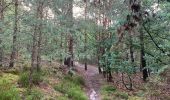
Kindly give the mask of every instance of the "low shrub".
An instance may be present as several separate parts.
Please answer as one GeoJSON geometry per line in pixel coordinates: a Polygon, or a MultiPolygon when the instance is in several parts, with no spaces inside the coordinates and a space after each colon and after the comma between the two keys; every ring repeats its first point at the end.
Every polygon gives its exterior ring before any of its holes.
{"type": "Polygon", "coordinates": [[[117,90],[114,86],[110,85],[106,85],[102,87],[101,93],[102,97],[101,95],[102,99],[103,100],[128,100],[129,97],[127,93],[118,91],[117,90]]]}
{"type": "Polygon", "coordinates": [[[74,78],[74,82],[79,85],[85,85],[85,83],[84,79],[80,76],[77,76],[74,78]]]}
{"type": "Polygon", "coordinates": [[[32,76],[32,80],[33,84],[38,85],[40,81],[41,83],[43,80],[43,78],[42,71],[38,71],[40,72],[33,72],[32,76]]]}
{"type": "Polygon", "coordinates": [[[113,86],[109,85],[105,85],[102,89],[102,91],[108,93],[112,93],[116,91],[116,88],[113,86]]]}
{"type": "Polygon", "coordinates": [[[20,74],[18,82],[22,87],[28,87],[29,85],[29,73],[28,72],[24,72],[20,74]]]}
{"type": "Polygon", "coordinates": [[[19,93],[19,92],[16,87],[15,88],[12,84],[11,86],[11,83],[6,80],[1,80],[0,83],[0,91],[1,89],[0,94],[0,100],[21,100],[19,93]]]}
{"type": "MultiPolygon", "coordinates": [[[[29,85],[29,74],[31,74],[27,71],[25,72],[23,72],[20,74],[19,81],[18,81],[21,86],[24,87],[28,87],[29,85]]],[[[32,81],[34,85],[38,85],[39,83],[39,82],[43,81],[43,76],[41,72],[42,71],[38,72],[34,71],[32,74],[32,81]]]]}
{"type": "Polygon", "coordinates": [[[26,92],[24,97],[25,99],[23,100],[42,100],[43,96],[43,94],[39,91],[35,89],[32,89],[31,92],[26,91],[28,92],[26,92]]]}
{"type": "Polygon", "coordinates": [[[117,92],[115,95],[116,97],[121,99],[128,100],[128,94],[123,92],[117,92]]]}
{"type": "Polygon", "coordinates": [[[58,97],[57,96],[57,100],[69,100],[68,97],[64,96],[60,97],[62,96],[58,97]]]}
{"type": "Polygon", "coordinates": [[[75,76],[77,75],[70,77],[72,76],[68,75],[63,78],[66,80],[68,80],[72,82],[77,85],[85,85],[84,79],[80,76],[75,76]]]}
{"type": "Polygon", "coordinates": [[[66,76],[62,82],[58,84],[54,87],[55,90],[60,92],[66,95],[70,98],[74,100],[88,100],[86,96],[82,90],[81,87],[80,83],[81,85],[81,80],[80,82],[79,78],[72,77],[66,76]]]}

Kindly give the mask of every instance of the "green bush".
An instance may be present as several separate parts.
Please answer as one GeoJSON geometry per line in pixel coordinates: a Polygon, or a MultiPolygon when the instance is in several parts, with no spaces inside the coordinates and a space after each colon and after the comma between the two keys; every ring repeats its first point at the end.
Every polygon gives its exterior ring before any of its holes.
{"type": "Polygon", "coordinates": [[[43,76],[41,71],[37,72],[33,72],[32,76],[32,80],[33,84],[38,85],[39,83],[39,82],[43,81],[43,76]]]}
{"type": "Polygon", "coordinates": [[[77,78],[73,77],[66,76],[68,77],[66,77],[65,78],[61,83],[57,84],[54,88],[55,90],[60,92],[66,95],[70,98],[74,100],[88,100],[86,96],[82,90],[81,87],[80,83],[82,83],[78,81],[79,79],[79,77],[77,81],[77,78]]]}
{"type": "Polygon", "coordinates": [[[17,90],[18,89],[5,80],[2,81],[0,81],[0,100],[21,100],[19,93],[17,90]]]}
{"type": "Polygon", "coordinates": [[[114,95],[117,97],[125,100],[128,100],[128,94],[127,94],[123,92],[118,92],[114,95]]]}
{"type": "Polygon", "coordinates": [[[83,78],[79,76],[77,76],[74,78],[74,82],[77,84],[81,85],[85,85],[85,82],[83,78]]]}
{"type": "Polygon", "coordinates": [[[28,90],[25,94],[25,100],[41,100],[43,97],[42,93],[39,91],[35,89],[31,90],[31,92],[28,92],[28,90]]]}
{"type": "Polygon", "coordinates": [[[70,100],[65,96],[61,96],[63,97],[59,96],[61,97],[57,97],[57,100],[70,100]]]}
{"type": "MultiPolygon", "coordinates": [[[[20,85],[21,83],[21,86],[26,87],[30,86],[29,85],[29,72],[27,72],[29,71],[23,72],[20,74],[19,81],[18,81],[20,85]]],[[[42,73],[40,72],[36,72],[34,71],[32,75],[32,81],[34,85],[38,85],[40,81],[41,82],[43,80],[42,73]]]]}
{"type": "Polygon", "coordinates": [[[18,81],[21,86],[24,87],[28,87],[29,85],[29,73],[28,72],[24,72],[20,74],[19,79],[18,81]]]}
{"type": "Polygon", "coordinates": [[[64,79],[72,82],[75,84],[80,85],[85,85],[85,83],[82,77],[80,76],[72,76],[72,77],[69,75],[68,75],[64,77],[64,79]]]}
{"type": "Polygon", "coordinates": [[[103,87],[102,90],[103,92],[112,93],[116,91],[116,88],[115,87],[110,85],[107,85],[103,87]]]}

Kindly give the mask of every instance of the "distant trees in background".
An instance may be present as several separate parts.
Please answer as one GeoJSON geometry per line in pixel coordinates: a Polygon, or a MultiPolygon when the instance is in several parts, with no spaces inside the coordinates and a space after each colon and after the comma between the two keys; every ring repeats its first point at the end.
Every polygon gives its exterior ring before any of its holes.
{"type": "Polygon", "coordinates": [[[170,46],[169,22],[170,18],[169,15],[170,3],[166,1],[160,1],[154,0],[150,1],[146,0],[141,1],[139,0],[86,0],[79,1],[73,0],[1,0],[0,3],[0,66],[7,68],[22,66],[23,63],[29,63],[31,67],[30,72],[30,83],[31,81],[31,75],[35,70],[38,71],[41,69],[41,63],[43,60],[54,61],[61,61],[63,64],[64,58],[71,58],[68,65],[72,68],[72,63],[77,60],[85,64],[85,70],[88,70],[88,64],[98,64],[99,72],[104,74],[108,81],[114,80],[112,76],[113,73],[122,74],[122,77],[125,73],[131,83],[132,80],[131,75],[142,72],[144,81],[146,81],[149,76],[150,72],[155,74],[165,66],[169,64],[170,46]],[[79,10],[84,13],[78,17],[74,15],[75,10],[79,10]]]}

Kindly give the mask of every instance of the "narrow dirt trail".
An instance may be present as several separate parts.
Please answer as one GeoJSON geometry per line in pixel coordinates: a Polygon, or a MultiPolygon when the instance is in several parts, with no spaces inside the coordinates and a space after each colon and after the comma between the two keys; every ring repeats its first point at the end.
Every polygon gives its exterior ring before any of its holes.
{"type": "Polygon", "coordinates": [[[81,76],[84,78],[86,87],[86,91],[87,95],[89,98],[89,100],[101,100],[100,93],[101,86],[104,84],[104,82],[103,84],[104,80],[102,76],[102,74],[101,76],[98,72],[98,68],[96,66],[88,65],[88,69],[86,72],[84,69],[84,65],[76,62],[76,64],[75,62],[76,68],[81,76]]]}

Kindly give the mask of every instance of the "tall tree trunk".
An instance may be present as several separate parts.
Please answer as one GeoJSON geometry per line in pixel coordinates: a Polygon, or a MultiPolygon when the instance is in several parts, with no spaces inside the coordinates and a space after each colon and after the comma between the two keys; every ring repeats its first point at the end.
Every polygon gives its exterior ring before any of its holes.
{"type": "Polygon", "coordinates": [[[15,19],[14,26],[13,39],[12,51],[10,60],[9,67],[14,67],[15,62],[16,58],[17,50],[17,39],[18,25],[18,0],[15,0],[15,19]]]}
{"type": "Polygon", "coordinates": [[[131,63],[132,64],[134,71],[133,69],[134,73],[136,72],[135,67],[136,66],[133,66],[134,62],[134,57],[133,44],[132,35],[130,30],[129,33],[129,50],[131,63]]]}
{"type": "Polygon", "coordinates": [[[69,67],[73,67],[73,63],[72,65],[73,61],[72,63],[73,59],[73,38],[70,34],[69,39],[69,53],[71,56],[70,60],[69,61],[69,67]]]}
{"type": "MultiPolygon", "coordinates": [[[[1,36],[3,32],[2,28],[0,28],[0,66],[2,66],[3,58],[3,53],[2,40],[2,36],[1,36]]],[[[4,22],[3,21],[4,16],[3,11],[4,13],[3,8],[4,4],[4,0],[0,0],[0,22],[4,22]]]]}
{"type": "Polygon", "coordinates": [[[70,30],[69,33],[69,53],[71,57],[70,61],[69,62],[69,66],[72,67],[73,67],[73,58],[74,60],[73,47],[74,44],[73,41],[74,43],[73,34],[71,30],[73,26],[73,0],[69,0],[68,3],[68,10],[67,8],[68,12],[67,10],[67,16],[68,24],[67,25],[70,30]]]}
{"type": "MultiPolygon", "coordinates": [[[[98,30],[99,34],[98,32],[98,42],[100,42],[98,46],[98,52],[97,50],[98,56],[98,69],[99,73],[103,73],[102,72],[101,66],[102,67],[100,63],[101,55],[102,57],[101,48],[101,33],[99,29],[99,25],[98,28],[99,32],[98,30]]],[[[99,9],[99,24],[103,23],[102,22],[101,19],[102,21],[101,17],[100,12],[101,14],[101,9],[99,9]]]]}
{"type": "MultiPolygon", "coordinates": [[[[60,49],[63,50],[63,33],[61,32],[60,36],[61,34],[60,39],[61,42],[60,43],[60,49]]],[[[61,56],[60,61],[62,64],[63,62],[63,56],[61,52],[60,54],[60,58],[61,56]]]]}
{"type": "MultiPolygon", "coordinates": [[[[84,38],[85,37],[84,45],[85,59],[85,70],[87,70],[87,33],[85,28],[84,38]]],[[[87,0],[85,2],[85,22],[87,19],[87,0]]]]}
{"type": "MultiPolygon", "coordinates": [[[[41,59],[40,57],[41,41],[42,37],[40,36],[42,35],[41,30],[42,26],[41,22],[39,25],[39,22],[36,22],[34,26],[33,41],[32,53],[31,58],[32,58],[31,63],[30,73],[29,80],[29,88],[31,89],[33,83],[32,82],[32,75],[35,69],[38,69],[35,71],[39,71],[40,70],[39,67],[41,59]]],[[[38,21],[42,21],[43,13],[43,9],[42,5],[43,7],[43,2],[39,1],[40,2],[37,2],[36,14],[36,18],[38,21]]]]}
{"type": "Polygon", "coordinates": [[[41,0],[39,3],[37,14],[38,12],[38,18],[40,21],[40,23],[38,25],[38,44],[37,48],[38,46],[37,53],[37,71],[40,71],[41,67],[40,69],[41,65],[41,49],[42,35],[42,27],[43,13],[43,3],[41,0]]]}
{"type": "MultiPolygon", "coordinates": [[[[101,49],[100,45],[98,45],[97,50],[97,57],[98,65],[98,69],[99,73],[102,73],[101,65],[100,62],[101,55],[100,51],[101,53],[100,49],[101,51],[100,47],[101,49]]],[[[100,40],[101,36],[99,30],[98,32],[97,41],[100,42],[100,40]]]]}
{"type": "Polygon", "coordinates": [[[146,80],[148,76],[148,73],[146,67],[146,61],[144,57],[145,57],[144,46],[144,35],[141,31],[140,36],[140,44],[141,48],[140,53],[140,65],[142,69],[143,75],[143,81],[147,81],[146,80]]]}
{"type": "Polygon", "coordinates": [[[34,27],[33,40],[32,55],[31,56],[31,66],[30,70],[29,83],[29,88],[31,89],[33,83],[32,82],[32,76],[33,72],[37,65],[37,61],[36,63],[37,59],[37,26],[35,25],[34,27]]]}

